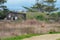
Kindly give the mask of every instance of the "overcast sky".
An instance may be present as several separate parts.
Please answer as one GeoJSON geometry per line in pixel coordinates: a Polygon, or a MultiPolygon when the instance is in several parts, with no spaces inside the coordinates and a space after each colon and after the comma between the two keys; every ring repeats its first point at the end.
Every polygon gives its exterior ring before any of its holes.
{"type": "MultiPolygon", "coordinates": [[[[23,10],[25,9],[21,7],[23,6],[30,7],[35,3],[35,0],[8,0],[7,3],[4,4],[8,6],[7,7],[11,10],[23,10]]],[[[59,4],[60,0],[57,0],[56,5],[58,7],[60,7],[60,2],[59,4]]]]}

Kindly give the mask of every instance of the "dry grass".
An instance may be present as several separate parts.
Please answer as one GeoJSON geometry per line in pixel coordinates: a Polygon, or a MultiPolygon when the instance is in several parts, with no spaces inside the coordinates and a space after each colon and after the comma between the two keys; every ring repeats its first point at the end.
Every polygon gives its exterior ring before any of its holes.
{"type": "Polygon", "coordinates": [[[53,23],[49,24],[41,21],[42,22],[40,22],[36,20],[27,20],[20,23],[21,22],[10,22],[6,21],[4,22],[0,22],[0,37],[9,36],[16,36],[24,34],[36,34],[49,33],[51,30],[56,32],[60,32],[60,24],[58,23],[53,23]]]}

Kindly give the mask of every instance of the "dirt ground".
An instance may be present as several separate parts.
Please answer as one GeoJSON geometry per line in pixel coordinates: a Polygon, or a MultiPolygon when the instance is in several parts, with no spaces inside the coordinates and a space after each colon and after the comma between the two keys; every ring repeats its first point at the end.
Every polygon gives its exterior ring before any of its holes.
{"type": "Polygon", "coordinates": [[[25,40],[55,40],[60,38],[60,34],[48,34],[44,35],[36,36],[30,38],[22,39],[25,40]]]}

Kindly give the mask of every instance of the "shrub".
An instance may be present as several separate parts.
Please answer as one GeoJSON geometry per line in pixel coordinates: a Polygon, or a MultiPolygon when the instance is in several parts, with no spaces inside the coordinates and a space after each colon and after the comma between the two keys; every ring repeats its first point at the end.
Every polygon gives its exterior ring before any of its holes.
{"type": "Polygon", "coordinates": [[[34,34],[34,29],[36,28],[32,27],[24,27],[20,29],[20,32],[23,34],[34,34]]]}
{"type": "Polygon", "coordinates": [[[38,15],[37,17],[36,15],[36,19],[40,20],[44,20],[46,18],[42,15],[38,15]]]}
{"type": "Polygon", "coordinates": [[[56,33],[54,29],[51,29],[49,32],[49,34],[51,34],[56,33]]]}

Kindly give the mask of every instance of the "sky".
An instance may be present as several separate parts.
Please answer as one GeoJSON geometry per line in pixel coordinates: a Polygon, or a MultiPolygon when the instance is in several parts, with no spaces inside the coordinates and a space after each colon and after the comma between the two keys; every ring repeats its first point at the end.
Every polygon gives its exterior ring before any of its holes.
{"type": "MultiPolygon", "coordinates": [[[[7,3],[4,4],[6,5],[8,9],[13,10],[19,10],[17,11],[21,10],[25,10],[24,9],[22,6],[30,7],[34,5],[36,2],[36,0],[7,0],[7,3]]],[[[57,5],[55,6],[60,8],[60,2],[59,4],[60,0],[57,0],[56,4],[57,5]]]]}

